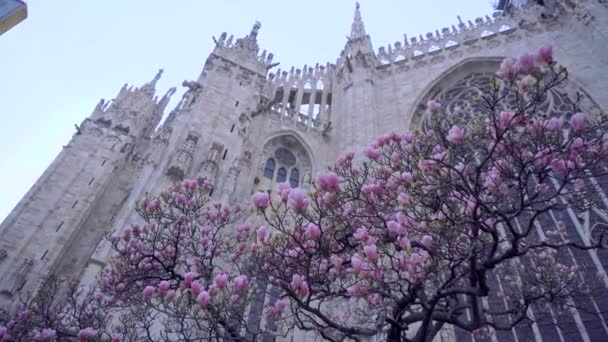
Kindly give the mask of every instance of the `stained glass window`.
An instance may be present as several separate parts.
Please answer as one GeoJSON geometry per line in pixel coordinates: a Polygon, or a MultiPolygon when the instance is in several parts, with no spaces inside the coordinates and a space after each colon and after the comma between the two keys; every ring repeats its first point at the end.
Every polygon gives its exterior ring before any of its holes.
{"type": "Polygon", "coordinates": [[[266,162],[264,170],[264,177],[271,179],[273,178],[274,174],[275,164],[275,160],[272,158],[271,158],[266,161],[266,162]]]}
{"type": "Polygon", "coordinates": [[[281,183],[285,182],[287,177],[287,173],[285,169],[286,168],[281,167],[278,171],[276,181],[277,183],[281,183]]]}
{"type": "Polygon", "coordinates": [[[290,167],[295,165],[296,163],[296,158],[294,154],[292,152],[285,148],[278,148],[275,152],[275,158],[276,156],[278,162],[286,166],[290,167]]]}
{"type": "Polygon", "coordinates": [[[294,188],[299,186],[299,171],[297,168],[293,168],[290,173],[290,177],[289,181],[292,188],[293,187],[294,188]]]}

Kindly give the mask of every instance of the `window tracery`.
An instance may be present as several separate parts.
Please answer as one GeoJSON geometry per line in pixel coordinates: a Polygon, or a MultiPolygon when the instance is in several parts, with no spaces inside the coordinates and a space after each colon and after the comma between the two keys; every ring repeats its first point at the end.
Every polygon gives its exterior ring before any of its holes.
{"type": "MultiPolygon", "coordinates": [[[[446,112],[451,115],[455,114],[459,108],[464,113],[469,113],[474,115],[488,112],[488,108],[483,98],[483,94],[489,94],[491,85],[495,76],[493,72],[475,72],[467,75],[433,97],[435,100],[439,101],[446,112]]],[[[541,104],[537,107],[537,111],[542,115],[546,115],[550,113],[565,116],[570,115],[574,109],[574,103],[566,96],[557,89],[553,89],[543,97],[541,104]]],[[[506,98],[506,101],[502,101],[499,105],[498,111],[511,109],[516,107],[517,100],[514,93],[509,93],[506,98]]],[[[427,112],[423,117],[421,125],[422,130],[426,130],[429,123],[429,117],[427,112]]]]}

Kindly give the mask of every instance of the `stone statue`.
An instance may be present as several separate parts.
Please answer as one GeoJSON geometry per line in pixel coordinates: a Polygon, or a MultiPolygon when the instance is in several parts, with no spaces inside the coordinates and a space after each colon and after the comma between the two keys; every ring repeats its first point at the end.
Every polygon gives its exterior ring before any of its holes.
{"type": "Polygon", "coordinates": [[[201,92],[203,87],[200,83],[196,81],[192,81],[184,80],[182,86],[189,88],[184,94],[182,98],[183,104],[183,109],[190,108],[195,101],[198,96],[201,92]]]}

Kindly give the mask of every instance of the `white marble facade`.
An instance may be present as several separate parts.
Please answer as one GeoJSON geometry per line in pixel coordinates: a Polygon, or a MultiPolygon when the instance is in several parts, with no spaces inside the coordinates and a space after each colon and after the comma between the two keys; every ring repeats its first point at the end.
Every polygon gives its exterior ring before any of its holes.
{"type": "Polygon", "coordinates": [[[72,139],[0,226],[0,305],[12,301],[19,293],[36,290],[45,275],[92,280],[110,253],[102,237],[110,227],[122,227],[137,220],[133,207],[136,199],[171,183],[171,178],[207,176],[214,182],[213,197],[219,200],[247,201],[256,187],[267,186],[278,179],[304,185],[315,174],[332,163],[341,152],[360,149],[382,133],[414,127],[421,123],[425,103],[471,73],[494,71],[505,56],[515,56],[552,43],[557,60],[570,70],[570,83],[566,92],[582,91],[593,106],[608,108],[608,10],[606,2],[595,0],[545,0],[545,7],[530,4],[470,21],[463,21],[424,35],[407,37],[391,45],[374,50],[371,37],[366,34],[358,5],[347,44],[335,62],[276,71],[273,54],[258,50],[257,36],[261,25],[256,23],[249,34],[239,40],[222,32],[197,79],[182,83],[187,91],[162,125],[158,125],[174,88],[159,99],[155,94],[155,85],[163,70],[151,81],[140,87],[124,86],[109,104],[102,100],[82,123],[72,139]]]}

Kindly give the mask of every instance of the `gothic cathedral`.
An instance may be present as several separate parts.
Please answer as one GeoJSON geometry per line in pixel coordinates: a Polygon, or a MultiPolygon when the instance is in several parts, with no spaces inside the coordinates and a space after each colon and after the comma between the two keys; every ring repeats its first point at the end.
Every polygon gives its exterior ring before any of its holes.
{"type": "MultiPolygon", "coordinates": [[[[608,109],[608,3],[598,0],[544,0],[522,4],[473,21],[466,21],[417,37],[409,37],[375,50],[365,29],[358,4],[347,43],[335,62],[276,71],[273,54],[259,49],[257,38],[261,25],[256,22],[248,34],[239,39],[223,32],[215,41],[216,45],[196,79],[184,81],[185,94],[161,125],[161,119],[175,88],[160,96],[154,95],[162,70],[149,82],[139,87],[124,85],[112,101],[100,101],[89,116],[84,119],[69,142],[0,226],[0,304],[10,303],[21,293],[36,291],[44,277],[51,276],[91,280],[103,266],[111,250],[103,238],[110,227],[123,227],[138,220],[134,208],[137,199],[170,185],[175,179],[208,177],[213,184],[212,198],[223,201],[247,201],[255,190],[288,180],[293,186],[306,186],[314,175],[333,163],[341,152],[360,150],[381,133],[424,126],[425,104],[429,98],[439,99],[449,109],[471,103],[470,99],[481,93],[502,60],[553,43],[558,60],[571,72],[568,87],[548,96],[542,110],[556,112],[567,110],[564,94],[584,94],[584,106],[608,109]]],[[[606,329],[606,323],[581,313],[572,328],[578,340],[591,341],[594,329],[606,329]]],[[[577,256],[596,272],[606,274],[608,259],[589,255],[577,256]]],[[[593,218],[571,224],[574,233],[584,239],[592,220],[608,219],[604,211],[593,218]]],[[[535,330],[522,328],[514,332],[509,341],[537,340],[542,334],[535,330]]]]}

